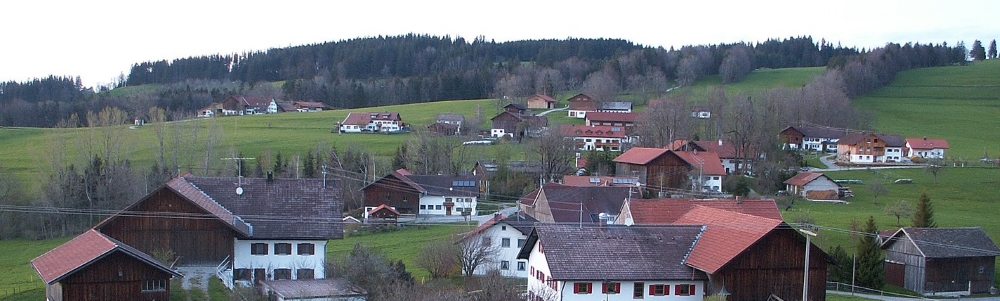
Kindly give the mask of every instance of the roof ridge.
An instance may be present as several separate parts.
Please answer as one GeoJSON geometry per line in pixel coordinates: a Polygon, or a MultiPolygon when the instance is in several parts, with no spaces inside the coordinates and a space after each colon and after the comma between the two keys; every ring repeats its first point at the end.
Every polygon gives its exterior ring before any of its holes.
{"type": "MultiPolygon", "coordinates": [[[[190,182],[185,178],[184,177],[184,182],[188,184],[195,189],[209,200],[220,207],[223,211],[224,210],[231,215],[242,220],[243,219],[229,209],[224,206],[205,192],[204,190],[200,188],[195,184],[190,182]]],[[[235,222],[229,221],[226,222],[229,223],[233,223],[235,222]]]]}

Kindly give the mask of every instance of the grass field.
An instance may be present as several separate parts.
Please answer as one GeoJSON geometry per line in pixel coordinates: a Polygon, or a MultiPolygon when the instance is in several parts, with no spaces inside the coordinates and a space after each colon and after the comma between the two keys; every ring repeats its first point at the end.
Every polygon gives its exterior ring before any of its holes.
{"type": "Polygon", "coordinates": [[[331,240],[327,246],[328,260],[341,261],[353,249],[356,244],[361,244],[380,252],[388,258],[394,260],[402,260],[408,270],[417,281],[430,280],[430,275],[427,270],[417,266],[417,256],[424,245],[429,242],[443,240],[451,241],[458,233],[470,231],[476,226],[476,222],[473,221],[471,226],[464,223],[420,226],[411,225],[402,230],[378,234],[349,235],[342,240],[331,240]]]}
{"type": "Polygon", "coordinates": [[[44,285],[37,274],[29,263],[32,259],[67,241],[71,238],[62,238],[38,241],[32,241],[19,239],[15,240],[0,241],[0,271],[4,271],[0,275],[0,299],[5,300],[39,300],[44,300],[44,285]]]}

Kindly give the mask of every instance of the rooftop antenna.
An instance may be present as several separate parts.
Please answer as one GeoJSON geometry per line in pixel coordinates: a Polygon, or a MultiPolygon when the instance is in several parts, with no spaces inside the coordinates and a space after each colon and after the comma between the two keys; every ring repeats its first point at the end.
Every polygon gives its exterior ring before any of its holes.
{"type": "Polygon", "coordinates": [[[244,160],[255,160],[255,158],[243,157],[230,157],[226,158],[222,158],[222,160],[237,160],[238,170],[237,176],[238,180],[236,192],[237,195],[242,195],[243,191],[242,186],[242,164],[244,160]]]}

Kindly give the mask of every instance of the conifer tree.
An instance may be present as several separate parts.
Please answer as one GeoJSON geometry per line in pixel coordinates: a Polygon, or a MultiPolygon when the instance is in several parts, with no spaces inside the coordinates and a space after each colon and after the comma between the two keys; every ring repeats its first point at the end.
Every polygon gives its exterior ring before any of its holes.
{"type": "Polygon", "coordinates": [[[885,283],[883,265],[883,256],[879,245],[876,239],[878,233],[873,216],[870,216],[865,225],[863,231],[863,235],[858,242],[857,249],[857,269],[856,282],[859,286],[876,289],[881,289],[885,283]]]}
{"type": "Polygon", "coordinates": [[[975,40],[969,54],[973,59],[977,61],[981,61],[986,59],[986,51],[982,44],[980,40],[975,40]]]}
{"type": "Polygon", "coordinates": [[[828,270],[828,277],[829,281],[832,281],[844,283],[850,283],[853,270],[853,259],[839,244],[829,253],[837,263],[837,265],[831,265],[828,270]]]}
{"type": "Polygon", "coordinates": [[[303,165],[303,173],[306,178],[314,178],[316,174],[315,161],[315,157],[311,151],[307,151],[307,154],[304,160],[303,165]]]}
{"type": "Polygon", "coordinates": [[[922,193],[919,199],[916,211],[913,216],[913,221],[912,226],[918,228],[933,228],[937,227],[936,223],[933,217],[933,210],[932,205],[929,198],[926,193],[922,193]]]}
{"type": "Polygon", "coordinates": [[[988,59],[995,59],[998,57],[998,53],[997,48],[996,41],[995,39],[990,42],[987,54],[988,59]]]}

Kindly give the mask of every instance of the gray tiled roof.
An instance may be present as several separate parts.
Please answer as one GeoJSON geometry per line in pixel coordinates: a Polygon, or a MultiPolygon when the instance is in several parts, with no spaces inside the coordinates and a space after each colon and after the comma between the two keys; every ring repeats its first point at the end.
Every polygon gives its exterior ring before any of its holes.
{"type": "Polygon", "coordinates": [[[335,179],[322,179],[275,179],[271,181],[261,178],[212,178],[188,176],[184,179],[216,202],[252,226],[251,238],[262,239],[334,239],[343,237],[342,224],[342,214],[343,202],[340,196],[339,181],[335,179]],[[242,187],[243,193],[238,195],[236,191],[237,186],[242,187]]]}
{"type": "MultiPolygon", "coordinates": [[[[926,257],[931,258],[948,258],[965,257],[996,256],[1000,255],[1000,250],[987,234],[979,227],[967,227],[963,228],[904,228],[900,230],[906,233],[909,237],[926,257]]],[[[886,245],[893,241],[889,240],[886,245]]]]}
{"type": "Polygon", "coordinates": [[[436,175],[407,175],[406,177],[424,189],[428,195],[439,196],[479,196],[479,179],[475,176],[458,176],[436,175]],[[455,181],[470,182],[474,186],[468,187],[452,186],[455,181]]]}
{"type": "Polygon", "coordinates": [[[581,207],[583,222],[599,222],[598,214],[603,213],[614,215],[619,214],[625,199],[629,196],[632,187],[605,186],[577,187],[550,183],[545,185],[542,189],[549,206],[553,220],[557,223],[568,222],[581,222],[581,207]]]}
{"type": "Polygon", "coordinates": [[[708,279],[705,274],[684,264],[685,259],[692,249],[703,228],[699,225],[672,225],[632,227],[615,225],[580,227],[572,225],[537,224],[521,254],[540,240],[553,279],[562,281],[583,280],[700,280],[708,279]]]}

